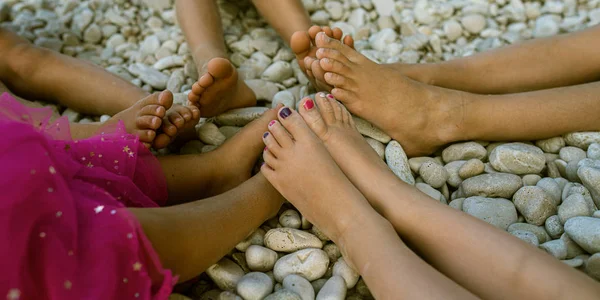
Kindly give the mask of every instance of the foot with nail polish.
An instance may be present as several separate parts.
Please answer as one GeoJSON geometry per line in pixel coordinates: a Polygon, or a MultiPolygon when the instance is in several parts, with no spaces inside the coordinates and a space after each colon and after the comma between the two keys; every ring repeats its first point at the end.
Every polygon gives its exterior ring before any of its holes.
{"type": "MultiPolygon", "coordinates": [[[[290,43],[291,48],[296,55],[297,61],[301,69],[307,76],[307,77],[313,86],[317,91],[330,91],[332,87],[323,80],[323,70],[319,65],[315,54],[317,50],[315,43],[316,35],[321,32],[334,39],[341,41],[343,34],[342,30],[338,28],[331,28],[327,26],[320,26],[314,25],[307,31],[301,31],[295,32],[292,36],[290,43]]],[[[343,42],[351,48],[354,48],[354,42],[351,36],[345,36],[343,42]]]]}
{"type": "Polygon", "coordinates": [[[278,119],[268,125],[268,131],[262,136],[266,147],[263,153],[265,164],[261,167],[261,171],[271,184],[309,220],[335,242],[340,235],[353,220],[353,213],[341,214],[339,218],[331,218],[331,212],[358,207],[369,207],[367,201],[350,182],[334,161],[321,140],[309,127],[302,117],[292,109],[285,107],[279,110],[278,119]]]}
{"type": "Polygon", "coordinates": [[[439,147],[449,142],[460,140],[462,124],[460,122],[463,104],[462,92],[426,85],[412,80],[402,75],[395,69],[387,65],[376,64],[350,47],[322,33],[318,33],[315,42],[318,48],[316,55],[324,72],[323,78],[326,83],[334,87],[331,92],[335,98],[343,103],[349,111],[373,123],[393,138],[401,143],[408,156],[431,154],[439,147]]]}
{"type": "Polygon", "coordinates": [[[175,103],[167,112],[165,117],[163,118],[162,125],[158,132],[158,134],[152,145],[154,149],[161,149],[166,147],[177,138],[182,139],[182,142],[188,141],[196,137],[195,127],[198,123],[200,118],[200,111],[197,107],[192,105],[188,106],[183,106],[175,103]]]}
{"type": "Polygon", "coordinates": [[[163,125],[163,119],[173,103],[173,94],[169,91],[162,91],[164,92],[152,94],[140,100],[129,108],[118,113],[101,125],[99,131],[100,133],[105,126],[112,126],[120,121],[123,121],[127,132],[139,136],[140,141],[149,149],[154,142],[157,135],[157,131],[163,125]]]}

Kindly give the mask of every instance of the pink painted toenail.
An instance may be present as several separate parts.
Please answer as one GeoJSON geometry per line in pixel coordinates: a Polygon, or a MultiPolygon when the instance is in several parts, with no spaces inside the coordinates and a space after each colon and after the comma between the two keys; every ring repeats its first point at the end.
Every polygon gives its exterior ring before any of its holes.
{"type": "Polygon", "coordinates": [[[273,120],[269,122],[271,123],[268,124],[269,127],[273,126],[276,122],[277,121],[273,120]]]}
{"type": "Polygon", "coordinates": [[[314,106],[314,102],[310,99],[309,99],[307,100],[306,100],[304,104],[304,108],[307,110],[311,110],[314,106]]]}
{"type": "Polygon", "coordinates": [[[327,97],[331,99],[334,99],[334,96],[332,94],[328,94],[327,97]]]}
{"type": "Polygon", "coordinates": [[[263,151],[267,151],[268,149],[266,146],[263,151]]]}

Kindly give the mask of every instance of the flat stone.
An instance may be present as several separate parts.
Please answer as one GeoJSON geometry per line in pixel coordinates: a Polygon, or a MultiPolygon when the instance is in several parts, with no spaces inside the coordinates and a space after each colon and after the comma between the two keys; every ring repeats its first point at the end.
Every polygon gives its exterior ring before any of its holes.
{"type": "Polygon", "coordinates": [[[578,176],[581,180],[583,184],[589,191],[594,202],[596,207],[600,207],[600,169],[591,167],[580,167],[577,172],[578,176]]]}
{"type": "Polygon", "coordinates": [[[520,175],[525,174],[536,174],[541,172],[545,165],[545,158],[541,149],[540,148],[522,143],[510,143],[497,146],[491,153],[489,159],[493,167],[498,171],[516,174],[520,175]]]}
{"type": "Polygon", "coordinates": [[[589,145],[593,143],[600,143],[600,132],[577,132],[575,133],[570,133],[563,136],[564,139],[567,145],[577,147],[587,151],[589,145]]]}
{"type": "Polygon", "coordinates": [[[475,142],[468,142],[462,143],[454,144],[450,146],[443,150],[442,155],[444,162],[449,163],[454,161],[463,160],[467,160],[475,158],[482,160],[486,158],[487,152],[485,148],[479,144],[475,142]]]}
{"type": "Polygon", "coordinates": [[[600,252],[600,219],[589,217],[575,217],[570,219],[566,222],[564,227],[566,232],[572,240],[589,253],[593,254],[599,252],[600,252]]]}
{"type": "Polygon", "coordinates": [[[222,258],[218,263],[210,267],[206,271],[206,273],[221,290],[234,290],[239,280],[244,276],[244,272],[240,266],[236,264],[232,261],[226,258],[222,258]]]}
{"type": "Polygon", "coordinates": [[[539,245],[539,241],[536,235],[533,233],[529,231],[521,230],[515,230],[509,233],[513,234],[512,235],[536,247],[540,246],[539,245]]]}
{"type": "Polygon", "coordinates": [[[155,69],[140,63],[136,63],[129,66],[127,70],[141,79],[142,81],[159,90],[165,89],[169,78],[168,76],[155,69]]]}
{"type": "Polygon", "coordinates": [[[256,119],[257,119],[269,109],[265,107],[248,107],[246,108],[242,108],[230,110],[220,115],[216,116],[216,122],[221,125],[232,126],[244,126],[256,119]]]}
{"type": "Polygon", "coordinates": [[[323,244],[321,240],[314,235],[301,230],[290,228],[276,228],[268,231],[267,232],[264,238],[265,246],[273,250],[280,252],[294,252],[298,250],[309,248],[322,248],[323,244]]]}
{"type": "Polygon", "coordinates": [[[321,278],[325,273],[329,264],[329,259],[326,252],[320,249],[308,248],[284,256],[277,261],[273,270],[275,278],[278,282],[282,282],[285,277],[290,274],[295,274],[300,275],[310,281],[311,281],[321,278]]]}
{"type": "Polygon", "coordinates": [[[496,198],[496,197],[501,198],[510,199],[517,190],[522,187],[522,181],[520,177],[516,175],[503,173],[496,173],[492,174],[483,174],[468,179],[462,182],[461,189],[466,197],[475,196],[480,196],[496,198]]]}
{"type": "Polygon", "coordinates": [[[522,230],[531,232],[535,234],[538,239],[539,243],[545,243],[545,242],[550,240],[551,238],[543,227],[525,223],[514,223],[509,226],[507,230],[510,233],[517,230],[522,230]]]}
{"type": "Polygon", "coordinates": [[[401,145],[397,141],[393,140],[387,146],[385,150],[385,155],[387,164],[396,176],[405,182],[411,185],[415,185],[415,181],[410,169],[408,162],[408,159],[401,145]]]}
{"type": "Polygon", "coordinates": [[[517,212],[513,203],[509,200],[498,198],[488,198],[475,196],[477,197],[470,197],[465,199],[462,207],[464,212],[482,220],[501,229],[506,230],[510,224],[517,223],[517,212]]]}
{"type": "Polygon", "coordinates": [[[358,117],[352,116],[354,121],[357,129],[361,134],[367,136],[385,144],[389,143],[391,141],[391,137],[385,133],[380,129],[374,125],[367,121],[358,117]]]}
{"type": "Polygon", "coordinates": [[[561,137],[555,137],[550,139],[540,140],[536,141],[535,145],[542,149],[544,152],[549,153],[559,153],[560,149],[564,147],[565,146],[565,142],[563,138],[561,137]]]}

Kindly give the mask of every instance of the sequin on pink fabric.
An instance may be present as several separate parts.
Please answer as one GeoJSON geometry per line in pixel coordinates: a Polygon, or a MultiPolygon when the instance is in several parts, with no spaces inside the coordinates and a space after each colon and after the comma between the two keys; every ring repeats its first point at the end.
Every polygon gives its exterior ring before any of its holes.
{"type": "Polygon", "coordinates": [[[137,137],[126,133],[122,123],[88,139],[73,141],[70,136],[69,122],[64,117],[50,123],[51,109],[27,108],[5,93],[0,98],[0,266],[0,298],[15,299],[167,299],[176,280],[169,270],[162,268],[159,258],[144,234],[138,221],[125,207],[158,207],[167,199],[166,183],[157,160],[139,141],[137,137]]]}

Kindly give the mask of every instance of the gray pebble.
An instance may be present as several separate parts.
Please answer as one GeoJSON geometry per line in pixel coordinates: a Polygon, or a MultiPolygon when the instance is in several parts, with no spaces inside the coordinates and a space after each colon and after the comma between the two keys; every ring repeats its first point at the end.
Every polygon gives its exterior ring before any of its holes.
{"type": "Polygon", "coordinates": [[[578,161],[582,159],[586,158],[586,152],[581,149],[576,147],[569,146],[561,149],[559,153],[560,158],[568,163],[572,161],[578,161]]]}
{"type": "Polygon", "coordinates": [[[574,241],[581,247],[589,253],[595,253],[600,252],[600,219],[589,217],[575,217],[568,220],[564,225],[565,231],[573,241],[574,241]]]}
{"type": "Polygon", "coordinates": [[[568,219],[579,216],[591,216],[592,212],[587,205],[583,195],[579,194],[574,194],[566,198],[558,209],[558,216],[561,223],[564,224],[568,219]]]}
{"type": "Polygon", "coordinates": [[[512,235],[536,247],[540,246],[539,245],[539,241],[536,235],[533,233],[529,231],[521,230],[515,230],[509,233],[513,234],[512,235]]]}
{"type": "Polygon", "coordinates": [[[565,259],[567,255],[567,248],[565,244],[562,240],[558,239],[559,240],[555,240],[549,241],[540,245],[539,248],[540,248],[544,250],[556,258],[560,260],[565,259]]]}
{"type": "Polygon", "coordinates": [[[474,158],[482,160],[487,156],[487,152],[485,148],[479,144],[475,142],[468,142],[462,143],[454,144],[446,148],[442,153],[443,160],[447,163],[460,160],[468,160],[474,158]]]}
{"type": "Polygon", "coordinates": [[[463,210],[464,212],[482,220],[501,229],[506,230],[509,226],[517,221],[517,212],[513,203],[508,200],[499,198],[491,198],[479,197],[470,197],[464,200],[463,205],[463,210]]]}
{"type": "Polygon", "coordinates": [[[561,137],[555,137],[553,138],[536,141],[536,143],[535,144],[545,152],[550,153],[557,153],[565,146],[565,142],[563,138],[561,137]]]}
{"type": "Polygon", "coordinates": [[[516,175],[504,173],[495,173],[493,174],[485,174],[472,177],[464,181],[461,186],[465,196],[479,196],[505,198],[509,200],[517,190],[522,187],[522,181],[520,177],[516,175]]]}
{"type": "Polygon", "coordinates": [[[528,223],[536,225],[544,224],[544,221],[550,216],[556,214],[557,209],[555,204],[545,192],[540,187],[534,186],[526,186],[518,190],[513,197],[513,201],[517,209],[524,217],[528,223]]]}
{"type": "Polygon", "coordinates": [[[536,185],[539,180],[541,180],[541,176],[540,176],[536,174],[529,174],[522,177],[523,185],[526,186],[532,186],[536,185]]]}
{"type": "Polygon", "coordinates": [[[483,162],[481,160],[477,159],[470,159],[459,169],[458,174],[462,179],[467,179],[478,175],[484,172],[484,168],[485,166],[483,162]]]}
{"type": "Polygon", "coordinates": [[[510,233],[514,231],[519,230],[529,231],[533,233],[537,236],[539,242],[541,243],[545,243],[545,242],[550,240],[551,238],[546,231],[543,226],[536,226],[531,224],[523,223],[514,223],[509,226],[507,230],[510,233]]]}
{"type": "Polygon", "coordinates": [[[516,174],[536,174],[541,172],[545,165],[545,158],[541,149],[540,148],[522,143],[510,143],[508,144],[504,144],[494,149],[490,155],[489,159],[494,169],[498,171],[516,174]]]}
{"type": "Polygon", "coordinates": [[[439,188],[443,186],[446,182],[449,176],[447,171],[440,164],[433,162],[429,161],[423,163],[419,169],[419,173],[425,182],[434,188],[439,188]]]}

